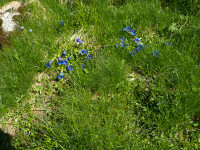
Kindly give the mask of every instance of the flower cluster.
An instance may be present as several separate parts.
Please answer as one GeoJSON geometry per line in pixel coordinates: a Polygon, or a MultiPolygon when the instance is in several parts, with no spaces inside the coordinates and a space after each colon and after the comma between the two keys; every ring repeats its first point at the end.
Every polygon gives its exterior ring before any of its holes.
{"type": "MultiPolygon", "coordinates": [[[[127,27],[121,29],[122,32],[126,34],[129,33],[128,36],[123,36],[120,40],[115,46],[121,48],[127,48],[127,50],[131,50],[132,51],[128,53],[132,56],[135,56],[135,54],[140,52],[140,51],[144,49],[144,47],[148,47],[149,46],[144,46],[141,42],[141,38],[135,37],[137,32],[135,29],[131,29],[128,25],[127,27]]],[[[79,38],[78,37],[75,41],[75,43],[82,45],[83,45],[81,50],[79,52],[79,56],[73,54],[74,57],[71,57],[76,60],[76,64],[81,62],[81,66],[83,70],[87,73],[86,61],[89,60],[93,59],[93,56],[86,47],[88,46],[86,45],[84,45],[83,41],[79,38]]],[[[65,49],[57,59],[58,67],[60,71],[58,78],[59,80],[63,78],[64,68],[68,71],[72,71],[74,67],[70,64],[71,58],[70,56],[67,56],[67,53],[65,49]]],[[[157,59],[160,54],[157,50],[154,50],[153,53],[153,57],[155,56],[157,59]]],[[[53,58],[52,60],[47,63],[46,62],[46,67],[49,68],[50,68],[54,60],[53,58]]],[[[60,21],[59,25],[60,24],[62,26],[64,25],[64,21],[60,21]]],[[[22,25],[21,29],[23,30],[24,28],[22,25]]],[[[170,45],[171,45],[171,43],[167,44],[170,45]]]]}
{"type": "MultiPolygon", "coordinates": [[[[145,47],[141,42],[141,38],[137,38],[139,37],[133,39],[134,42],[133,45],[134,45],[133,48],[134,48],[133,50],[131,45],[131,47],[132,51],[128,53],[132,56],[135,56],[135,54],[140,52],[145,47]]],[[[121,29],[121,32],[125,32],[130,34],[131,36],[133,35],[135,36],[137,31],[135,29],[131,29],[128,25],[127,27],[121,29]]],[[[116,43],[116,47],[126,47],[130,44],[125,44],[126,39],[127,40],[125,36],[120,39],[121,40],[117,45],[116,43]]],[[[156,50],[151,52],[153,52],[153,57],[155,56],[157,59],[160,54],[157,50],[156,50]]],[[[166,45],[171,46],[171,42],[167,43],[165,43],[166,45]]],[[[147,45],[146,47],[148,47],[147,45]]]]}
{"type": "Polygon", "coordinates": [[[116,43],[116,47],[127,47],[128,45],[129,44],[125,44],[126,39],[125,36],[120,39],[121,40],[117,45],[116,43]]]}
{"type": "MultiPolygon", "coordinates": [[[[72,71],[73,70],[73,66],[68,64],[70,63],[69,62],[71,58],[70,56],[68,57],[66,57],[66,51],[65,49],[61,55],[61,57],[58,57],[58,65],[61,66],[61,70],[59,75],[58,76],[59,81],[62,77],[63,79],[63,69],[64,71],[63,66],[66,66],[66,68],[68,71],[72,71]]],[[[46,67],[50,68],[53,62],[53,60],[49,61],[47,64],[46,62],[46,67]]]]}
{"type": "Polygon", "coordinates": [[[128,25],[128,27],[122,28],[121,31],[123,32],[127,31],[126,32],[130,33],[130,35],[136,35],[136,31],[137,32],[135,29],[131,29],[128,25]]]}
{"type": "MultiPolygon", "coordinates": [[[[133,39],[134,43],[133,42],[134,46],[134,49],[130,51],[132,52],[128,53],[132,56],[136,55],[135,54],[135,53],[139,53],[144,47],[144,46],[141,42],[141,38],[135,38],[133,39]]],[[[131,29],[129,26],[121,29],[122,32],[126,32],[130,34],[131,36],[135,36],[137,31],[135,29],[131,29]]],[[[122,39],[121,37],[121,42],[119,43],[120,47],[127,47],[128,45],[129,44],[124,44],[124,42],[126,39],[124,36],[122,39]]],[[[116,44],[116,47],[118,47],[118,44],[116,44]]]]}
{"type": "MultiPolygon", "coordinates": [[[[60,71],[60,74],[59,72],[58,78],[59,80],[63,78],[64,69],[66,69],[68,71],[72,71],[74,67],[70,64],[71,57],[69,56],[67,56],[67,54],[66,50],[64,50],[61,55],[57,58],[58,67],[60,71]]],[[[83,63],[89,59],[89,60],[93,59],[93,55],[91,54],[89,54],[89,50],[87,49],[82,49],[80,52],[81,57],[83,57],[83,62],[81,63],[83,63]]],[[[46,67],[49,68],[50,68],[53,63],[53,62],[55,59],[55,58],[51,60],[47,63],[46,62],[46,67]]],[[[82,44],[83,44],[83,41],[79,38],[78,37],[75,41],[75,43],[82,44]]],[[[87,68],[86,67],[84,64],[81,64],[81,66],[83,70],[87,68]]],[[[64,21],[60,21],[59,25],[64,26],[64,21]]],[[[22,25],[21,29],[23,30],[24,28],[22,25]]]]}
{"type": "MultiPolygon", "coordinates": [[[[81,55],[86,55],[85,59],[83,60],[86,61],[88,59],[93,59],[93,57],[90,53],[89,55],[89,50],[87,49],[82,49],[80,52],[81,55]]],[[[75,42],[78,43],[83,44],[83,41],[78,38],[77,38],[75,42]]],[[[84,68],[87,68],[85,67],[81,66],[84,68]]],[[[83,65],[83,64],[82,63],[82,65],[83,65]]]]}

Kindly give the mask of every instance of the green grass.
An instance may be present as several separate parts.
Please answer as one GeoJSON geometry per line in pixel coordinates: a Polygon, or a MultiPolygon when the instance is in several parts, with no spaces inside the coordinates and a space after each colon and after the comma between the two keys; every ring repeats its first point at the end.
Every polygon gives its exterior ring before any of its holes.
{"type": "MultiPolygon", "coordinates": [[[[200,94],[199,41],[200,29],[198,17],[199,9],[197,0],[192,3],[185,1],[185,9],[181,9],[175,1],[141,0],[104,0],[100,1],[96,0],[68,1],[59,1],[43,0],[38,4],[37,2],[29,4],[20,22],[25,27],[24,31],[17,30],[11,37],[12,46],[5,46],[0,54],[0,85],[1,115],[10,114],[14,118],[19,118],[16,127],[21,128],[17,132],[17,136],[13,138],[12,145],[19,149],[200,149],[200,136],[199,132],[200,94]],[[137,33],[136,37],[140,37],[143,44],[148,46],[134,56],[128,55],[132,48],[116,48],[115,46],[125,34],[119,30],[127,26],[136,29],[137,33]],[[72,57],[70,62],[75,68],[70,72],[64,71],[64,78],[58,81],[57,77],[61,68],[57,66],[56,58],[62,53],[63,49],[67,49],[67,55],[72,57]],[[83,59],[79,52],[82,48],[87,48],[94,55],[94,59],[85,62],[87,69],[83,70],[80,65],[83,59]],[[80,32],[84,45],[77,45],[70,38],[80,32]],[[45,68],[45,63],[55,58],[51,68],[45,68]],[[160,54],[157,59],[151,55],[153,50],[158,50],[160,54]],[[41,110],[39,117],[35,114],[39,111],[31,111],[32,108],[41,110]],[[37,74],[43,74],[43,79],[36,79],[37,74]],[[64,26],[59,26],[60,19],[65,21],[64,26]],[[131,73],[136,80],[129,81],[131,73]],[[171,47],[165,44],[170,41],[171,47]],[[30,27],[34,32],[29,32],[30,27]],[[183,10],[188,10],[186,14],[183,10]],[[167,2],[171,4],[166,6],[167,2]]],[[[127,42],[131,45],[132,37],[129,37],[127,42]]]]}

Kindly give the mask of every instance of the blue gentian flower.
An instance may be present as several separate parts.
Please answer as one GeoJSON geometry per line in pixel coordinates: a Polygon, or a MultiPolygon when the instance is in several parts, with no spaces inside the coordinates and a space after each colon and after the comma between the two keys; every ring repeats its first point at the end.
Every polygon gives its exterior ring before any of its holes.
{"type": "Polygon", "coordinates": [[[136,33],[137,31],[133,29],[132,29],[130,33],[132,35],[136,35],[136,33]]]}
{"type": "Polygon", "coordinates": [[[128,45],[129,44],[121,43],[123,44],[119,43],[120,47],[124,48],[122,47],[126,48],[128,45]]]}
{"type": "Polygon", "coordinates": [[[134,41],[137,45],[140,41],[140,38],[135,38],[134,41]]]}
{"type": "Polygon", "coordinates": [[[60,23],[60,25],[64,25],[64,21],[60,21],[59,25],[60,23]]]}
{"type": "Polygon", "coordinates": [[[63,72],[61,71],[58,76],[58,78],[59,80],[63,78],[63,72]]]}
{"type": "Polygon", "coordinates": [[[136,53],[140,53],[138,52],[143,49],[144,45],[143,44],[139,44],[135,49],[136,53]]]}
{"type": "Polygon", "coordinates": [[[129,26],[127,28],[126,26],[124,30],[129,32],[131,29],[129,26]]]}
{"type": "Polygon", "coordinates": [[[83,40],[82,42],[79,38],[75,41],[81,44],[83,44],[83,40]]]}
{"type": "Polygon", "coordinates": [[[68,59],[64,59],[66,60],[63,60],[61,64],[64,65],[68,65],[68,59]]]}
{"type": "Polygon", "coordinates": [[[81,63],[82,69],[86,69],[86,66],[82,64],[81,63]]]}
{"type": "Polygon", "coordinates": [[[53,60],[49,61],[47,64],[46,62],[46,67],[50,68],[52,63],[53,63],[53,60]]]}
{"type": "Polygon", "coordinates": [[[136,53],[139,53],[140,47],[138,45],[135,49],[136,53]]]}
{"type": "Polygon", "coordinates": [[[134,50],[130,50],[132,51],[129,53],[131,56],[135,56],[135,54],[134,50]]]}
{"type": "Polygon", "coordinates": [[[141,49],[143,49],[144,45],[141,43],[137,46],[141,49]]]}
{"type": "Polygon", "coordinates": [[[22,26],[19,28],[23,30],[24,28],[24,26],[22,26]]]}
{"type": "Polygon", "coordinates": [[[171,42],[165,42],[165,45],[170,46],[172,45],[171,42]]]}
{"type": "Polygon", "coordinates": [[[84,52],[86,51],[82,50],[80,51],[81,55],[84,55],[86,53],[84,52]]]}
{"type": "Polygon", "coordinates": [[[70,61],[71,57],[70,56],[66,59],[69,61],[70,61]]]}
{"type": "Polygon", "coordinates": [[[91,54],[86,57],[89,59],[93,59],[93,56],[91,54]]]}
{"type": "Polygon", "coordinates": [[[125,38],[125,37],[126,36],[123,37],[120,39],[123,44],[126,39],[125,38]]]}
{"type": "Polygon", "coordinates": [[[119,43],[120,47],[124,47],[124,44],[123,43],[119,43]]]}
{"type": "Polygon", "coordinates": [[[90,52],[86,49],[84,50],[86,55],[87,54],[90,52]]]}
{"type": "Polygon", "coordinates": [[[73,66],[71,65],[70,64],[67,68],[68,71],[72,71],[73,70],[73,66]]]}
{"type": "Polygon", "coordinates": [[[62,57],[65,57],[66,55],[66,50],[64,50],[63,54],[62,52],[62,57]]]}
{"type": "Polygon", "coordinates": [[[81,55],[88,54],[88,50],[86,49],[80,51],[81,55]]]}
{"type": "Polygon", "coordinates": [[[61,57],[58,57],[58,65],[63,64],[63,61],[61,57]]]}
{"type": "Polygon", "coordinates": [[[126,47],[130,44],[124,44],[124,47],[126,47]]]}
{"type": "Polygon", "coordinates": [[[152,51],[153,53],[153,58],[155,55],[157,59],[160,54],[159,51],[152,51]]]}
{"type": "Polygon", "coordinates": [[[120,47],[119,46],[123,48],[124,47],[125,48],[129,45],[124,43],[118,42],[120,43],[116,44],[116,47],[120,47]]]}

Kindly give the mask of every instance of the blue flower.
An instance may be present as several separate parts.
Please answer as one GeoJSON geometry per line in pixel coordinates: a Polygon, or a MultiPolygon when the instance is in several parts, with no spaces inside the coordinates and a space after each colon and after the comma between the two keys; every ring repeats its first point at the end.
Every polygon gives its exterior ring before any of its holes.
{"type": "Polygon", "coordinates": [[[81,55],[84,55],[86,53],[84,52],[86,51],[82,50],[80,51],[81,55]]]}
{"type": "Polygon", "coordinates": [[[137,45],[140,41],[140,38],[135,38],[134,41],[137,45]]]}
{"type": "Polygon", "coordinates": [[[50,68],[52,63],[53,63],[53,60],[49,61],[47,64],[46,62],[46,67],[50,68]]]}
{"type": "Polygon", "coordinates": [[[93,56],[91,54],[86,57],[89,59],[93,59],[93,56]]]}
{"type": "Polygon", "coordinates": [[[116,44],[116,47],[120,47],[119,46],[123,48],[124,47],[125,48],[129,45],[124,43],[118,42],[120,43],[116,44]]]}
{"type": "Polygon", "coordinates": [[[73,70],[73,66],[71,65],[70,64],[67,68],[68,71],[72,71],[73,70]]]}
{"type": "Polygon", "coordinates": [[[131,29],[129,26],[127,28],[126,26],[124,30],[129,32],[131,29]]]}
{"type": "Polygon", "coordinates": [[[61,71],[58,76],[58,78],[59,80],[63,78],[63,72],[61,71]]]}
{"type": "Polygon", "coordinates": [[[86,49],[80,51],[81,55],[88,54],[88,50],[86,49]]]}
{"type": "Polygon", "coordinates": [[[130,50],[132,51],[129,53],[131,56],[135,56],[135,54],[134,50],[130,50]]]}
{"type": "Polygon", "coordinates": [[[140,53],[138,52],[143,49],[144,45],[143,44],[139,44],[135,49],[136,53],[140,53]]]}
{"type": "Polygon", "coordinates": [[[143,49],[144,45],[141,43],[137,46],[141,49],[143,49]]]}
{"type": "Polygon", "coordinates": [[[65,57],[66,55],[66,50],[64,50],[63,54],[62,52],[62,57],[65,57]]]}
{"type": "Polygon", "coordinates": [[[160,54],[159,51],[152,51],[153,53],[153,58],[155,55],[157,59],[160,54]]]}
{"type": "Polygon", "coordinates": [[[22,26],[19,28],[23,30],[24,28],[24,26],[22,26]]]}
{"type": "Polygon", "coordinates": [[[58,65],[62,64],[63,62],[62,58],[60,57],[58,57],[58,65]]]}
{"type": "Polygon", "coordinates": [[[133,29],[132,29],[130,33],[132,35],[136,35],[136,33],[137,31],[133,29]]]}
{"type": "Polygon", "coordinates": [[[86,69],[86,66],[82,64],[81,63],[82,69],[86,69]]]}
{"type": "Polygon", "coordinates": [[[120,44],[119,42],[120,47],[124,48],[123,47],[125,48],[129,45],[124,43],[120,44]]]}
{"type": "Polygon", "coordinates": [[[82,42],[79,38],[75,41],[78,42],[81,44],[83,44],[83,40],[82,42]]]}
{"type": "Polygon", "coordinates": [[[70,56],[66,59],[69,61],[70,61],[71,57],[70,56]]]}
{"type": "Polygon", "coordinates": [[[123,43],[119,43],[120,47],[124,47],[124,44],[123,43]]]}
{"type": "Polygon", "coordinates": [[[64,25],[64,21],[60,21],[59,25],[60,23],[60,25],[64,25]]]}
{"type": "Polygon", "coordinates": [[[138,45],[135,49],[136,53],[139,53],[140,47],[138,45]]]}
{"type": "Polygon", "coordinates": [[[165,45],[170,46],[172,45],[171,42],[165,42],[165,45]]]}
{"type": "Polygon", "coordinates": [[[63,60],[61,64],[64,65],[68,65],[68,59],[64,59],[66,60],[63,60]]]}
{"type": "Polygon", "coordinates": [[[120,45],[120,47],[122,47],[126,48],[128,45],[129,44],[124,44],[126,43],[120,45]]]}
{"type": "Polygon", "coordinates": [[[85,50],[85,54],[88,54],[89,52],[86,48],[85,50]]]}
{"type": "Polygon", "coordinates": [[[120,39],[123,44],[126,39],[125,38],[125,37],[123,37],[120,39]]]}
{"type": "Polygon", "coordinates": [[[32,32],[32,29],[29,29],[29,32],[32,32]]]}

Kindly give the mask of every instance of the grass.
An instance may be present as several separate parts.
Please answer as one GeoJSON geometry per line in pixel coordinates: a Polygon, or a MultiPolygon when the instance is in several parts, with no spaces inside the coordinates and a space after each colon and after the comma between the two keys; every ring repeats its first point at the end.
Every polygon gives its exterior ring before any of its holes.
{"type": "Polygon", "coordinates": [[[0,84],[1,116],[7,119],[12,118],[19,118],[15,127],[19,129],[11,144],[18,149],[148,149],[199,149],[200,145],[199,140],[199,112],[200,108],[199,103],[200,96],[199,92],[200,76],[199,59],[199,34],[200,29],[198,17],[199,4],[196,0],[192,3],[184,1],[187,13],[180,8],[178,3],[171,1],[162,1],[152,0],[140,1],[122,0],[62,1],[40,0],[27,4],[25,13],[19,21],[20,25],[26,26],[24,31],[18,30],[10,36],[12,45],[3,47],[0,57],[0,84]],[[134,56],[128,55],[132,48],[131,44],[133,37],[119,31],[123,28],[129,26],[137,30],[136,37],[140,37],[143,44],[148,46],[134,56]],[[71,56],[70,64],[74,66],[73,71],[63,70],[64,79],[58,80],[57,77],[62,68],[55,62],[65,48],[67,52],[67,56],[71,56]],[[83,63],[84,57],[79,54],[80,49],[88,49],[94,58],[83,63]],[[126,48],[114,47],[124,35],[130,45],[126,48]],[[73,38],[80,37],[84,44],[75,44],[73,38]],[[51,68],[46,68],[44,64],[55,58],[51,68]],[[152,56],[152,50],[158,50],[160,54],[157,58],[152,56]],[[64,26],[59,25],[60,19],[65,22],[64,26]],[[85,64],[88,69],[81,68],[81,63],[85,64]],[[29,32],[30,28],[34,32],[29,32]]]}

